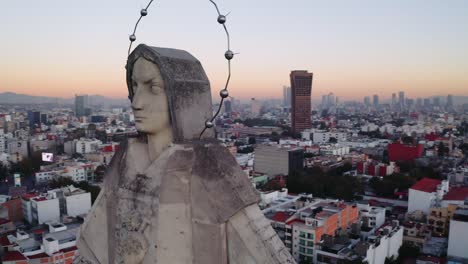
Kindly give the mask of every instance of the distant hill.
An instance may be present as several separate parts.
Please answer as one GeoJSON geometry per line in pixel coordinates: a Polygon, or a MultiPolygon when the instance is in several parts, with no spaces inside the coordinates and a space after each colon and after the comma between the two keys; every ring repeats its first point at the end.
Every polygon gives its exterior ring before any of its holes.
{"type": "MultiPolygon", "coordinates": [[[[23,94],[19,94],[10,92],[0,93],[0,104],[49,104],[47,103],[63,105],[70,104],[74,104],[74,98],[61,98],[55,97],[35,96],[23,94]]],[[[95,105],[109,106],[114,105],[129,106],[129,100],[125,98],[111,98],[99,95],[89,95],[88,100],[90,105],[94,106],[95,105]]]]}

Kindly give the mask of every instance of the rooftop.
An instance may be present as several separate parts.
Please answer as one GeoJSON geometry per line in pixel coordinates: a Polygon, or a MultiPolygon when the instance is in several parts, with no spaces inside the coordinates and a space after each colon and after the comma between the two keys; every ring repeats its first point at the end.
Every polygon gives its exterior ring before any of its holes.
{"type": "Polygon", "coordinates": [[[30,200],[30,199],[39,195],[38,193],[33,192],[31,193],[27,193],[22,196],[22,198],[26,200],[30,200]]]}
{"type": "Polygon", "coordinates": [[[452,187],[449,191],[444,197],[443,199],[446,200],[451,200],[464,201],[467,197],[468,199],[468,187],[452,187]]]}
{"type": "Polygon", "coordinates": [[[24,255],[17,251],[6,251],[3,256],[2,259],[3,262],[8,261],[12,261],[27,260],[27,259],[24,255]]]}
{"type": "Polygon", "coordinates": [[[282,212],[278,212],[272,216],[271,219],[277,222],[281,222],[285,223],[293,214],[293,213],[282,212]]]}
{"type": "Polygon", "coordinates": [[[33,201],[39,202],[48,200],[47,197],[37,197],[32,199],[35,200],[33,201]]]}
{"type": "Polygon", "coordinates": [[[0,225],[1,225],[11,222],[10,220],[2,218],[0,218],[0,225]]]}
{"type": "Polygon", "coordinates": [[[428,178],[424,178],[414,184],[411,188],[412,189],[424,192],[433,193],[431,192],[436,192],[437,188],[437,186],[441,184],[443,182],[440,180],[428,178]]]}

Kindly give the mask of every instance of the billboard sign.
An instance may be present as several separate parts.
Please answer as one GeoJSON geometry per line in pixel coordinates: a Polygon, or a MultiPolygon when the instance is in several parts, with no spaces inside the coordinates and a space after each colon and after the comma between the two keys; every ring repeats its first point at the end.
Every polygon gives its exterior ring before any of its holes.
{"type": "Polygon", "coordinates": [[[14,176],[14,181],[15,187],[21,187],[21,180],[20,175],[19,173],[15,173],[14,176]]]}
{"type": "Polygon", "coordinates": [[[53,162],[53,153],[42,153],[42,161],[47,162],[53,162]]]}

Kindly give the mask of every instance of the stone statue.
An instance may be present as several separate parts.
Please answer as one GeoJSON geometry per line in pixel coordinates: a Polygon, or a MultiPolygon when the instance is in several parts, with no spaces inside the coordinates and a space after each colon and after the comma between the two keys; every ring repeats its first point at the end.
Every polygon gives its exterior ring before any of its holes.
{"type": "Polygon", "coordinates": [[[122,145],[114,157],[107,172],[102,190],[80,230],[78,245],[80,257],[74,263],[123,263],[127,264],[150,263],[244,264],[249,263],[295,263],[291,256],[257,206],[258,194],[231,154],[213,138],[213,132],[209,130],[199,139],[206,120],[212,117],[212,106],[209,82],[200,62],[186,51],[139,45],[129,56],[127,64],[127,82],[137,129],[142,136],[138,139],[130,139],[122,145]]]}

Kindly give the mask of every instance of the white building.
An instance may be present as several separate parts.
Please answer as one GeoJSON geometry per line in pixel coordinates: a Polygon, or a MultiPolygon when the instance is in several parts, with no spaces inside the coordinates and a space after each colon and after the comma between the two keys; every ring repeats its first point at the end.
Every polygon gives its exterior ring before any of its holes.
{"type": "Polygon", "coordinates": [[[32,223],[33,219],[32,216],[31,199],[38,196],[38,194],[36,193],[27,193],[22,196],[22,207],[24,218],[28,223],[32,223]]]}
{"type": "Polygon", "coordinates": [[[53,228],[61,231],[52,232],[44,236],[43,239],[44,252],[48,255],[53,255],[53,253],[57,252],[63,249],[70,248],[76,246],[76,237],[78,232],[78,228],[68,230],[67,227],[61,224],[50,224],[53,228]]]}
{"type": "Polygon", "coordinates": [[[56,179],[59,177],[67,177],[71,179],[76,182],[87,181],[93,178],[94,172],[99,163],[94,162],[90,163],[76,162],[65,162],[59,165],[55,164],[52,166],[41,166],[41,171],[35,173],[36,182],[47,182],[51,180],[56,179]]]}
{"type": "Polygon", "coordinates": [[[314,143],[327,143],[329,142],[331,138],[333,138],[337,140],[337,142],[342,142],[347,140],[347,133],[341,132],[314,132],[312,135],[312,139],[314,143]]]}
{"type": "Polygon", "coordinates": [[[71,190],[69,190],[68,189],[69,193],[65,193],[66,215],[75,217],[81,215],[87,214],[91,208],[91,194],[88,192],[84,192],[83,190],[75,188],[72,187],[74,186],[70,186],[66,188],[74,188],[71,190]]]}
{"type": "Polygon", "coordinates": [[[6,150],[6,140],[5,135],[3,129],[0,129],[0,153],[4,153],[6,150]]]}
{"type": "Polygon", "coordinates": [[[371,206],[368,204],[364,204],[358,203],[357,205],[358,207],[361,219],[365,218],[368,222],[367,225],[372,228],[378,228],[384,224],[385,222],[385,213],[386,209],[381,207],[377,207],[371,206]]]}
{"type": "Polygon", "coordinates": [[[320,153],[321,155],[330,156],[342,156],[350,153],[350,148],[347,146],[336,144],[332,144],[334,145],[330,145],[322,146],[320,148],[320,153]]]}
{"type": "Polygon", "coordinates": [[[398,256],[398,251],[403,242],[403,227],[399,226],[398,221],[394,221],[391,225],[384,226],[376,231],[374,235],[370,236],[364,240],[355,239],[351,238],[346,240],[335,240],[329,236],[325,238],[323,242],[315,252],[315,259],[314,263],[322,264],[335,263],[344,263],[355,262],[373,264],[384,264],[386,258],[392,258],[396,259],[398,256]]]}
{"type": "Polygon", "coordinates": [[[311,140],[315,143],[317,144],[328,143],[331,137],[337,140],[337,142],[342,142],[347,140],[348,133],[344,132],[336,131],[324,131],[318,130],[311,129],[301,132],[301,136],[303,140],[311,140]]]}
{"type": "Polygon", "coordinates": [[[254,171],[264,173],[270,176],[283,175],[288,175],[290,170],[301,169],[303,168],[303,152],[302,148],[285,148],[279,145],[258,145],[255,150],[254,167],[254,171]]]}
{"type": "Polygon", "coordinates": [[[99,151],[99,148],[102,143],[102,142],[96,139],[92,139],[82,138],[81,139],[76,141],[76,152],[81,154],[92,153],[99,151]]]}
{"type": "Polygon", "coordinates": [[[15,235],[8,235],[7,238],[8,242],[11,243],[11,248],[4,253],[4,263],[12,264],[25,263],[72,263],[73,259],[76,255],[76,238],[79,228],[80,227],[72,227],[69,229],[65,225],[58,223],[49,224],[49,232],[42,237],[42,241],[35,238],[33,234],[29,234],[21,230],[17,231],[15,235]]]}
{"type": "Polygon", "coordinates": [[[448,254],[449,263],[468,263],[468,252],[467,248],[468,228],[468,209],[458,209],[455,213],[450,223],[448,250],[447,254],[448,254]]]}
{"type": "Polygon", "coordinates": [[[10,161],[15,163],[20,161],[24,158],[27,158],[29,154],[28,143],[26,140],[20,140],[13,138],[9,139],[7,139],[7,151],[10,155],[10,161]]]}
{"type": "Polygon", "coordinates": [[[39,196],[31,199],[31,206],[32,224],[40,224],[56,222],[60,222],[60,212],[59,199],[55,198],[43,196],[39,196]]]}
{"type": "Polygon", "coordinates": [[[293,199],[297,199],[297,197],[294,197],[288,196],[288,190],[284,188],[280,191],[278,191],[260,192],[261,200],[261,204],[268,205],[269,205],[276,201],[277,202],[289,202],[293,200],[293,199]]]}
{"type": "Polygon", "coordinates": [[[364,139],[353,139],[343,142],[339,143],[342,145],[343,145],[347,146],[351,148],[374,148],[380,145],[381,143],[381,141],[379,140],[366,138],[364,139]]]}
{"type": "Polygon", "coordinates": [[[448,181],[444,180],[444,181],[433,179],[427,178],[423,178],[412,186],[409,190],[408,207],[408,212],[411,213],[415,211],[421,211],[425,214],[429,214],[430,208],[439,206],[444,196],[448,191],[449,186],[448,181]]]}
{"type": "Polygon", "coordinates": [[[386,226],[380,229],[380,236],[369,237],[367,244],[368,248],[363,262],[370,264],[380,264],[385,263],[385,258],[392,258],[392,256],[395,260],[398,256],[398,251],[401,246],[403,242],[403,228],[396,223],[391,226],[386,226]]]}
{"type": "Polygon", "coordinates": [[[25,220],[32,224],[38,224],[60,222],[62,216],[75,216],[87,214],[91,208],[91,194],[73,186],[69,186],[49,191],[45,194],[41,195],[35,194],[27,194],[22,197],[22,202],[23,212],[25,220]]]}

